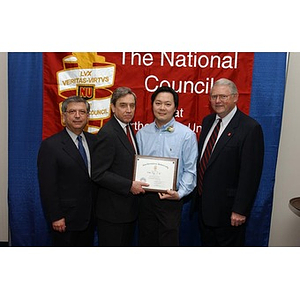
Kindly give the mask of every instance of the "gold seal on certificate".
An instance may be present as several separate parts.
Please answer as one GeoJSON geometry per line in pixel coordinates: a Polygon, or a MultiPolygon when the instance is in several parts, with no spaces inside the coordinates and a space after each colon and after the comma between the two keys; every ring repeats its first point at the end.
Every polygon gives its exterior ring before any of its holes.
{"type": "Polygon", "coordinates": [[[165,192],[168,190],[176,190],[176,186],[178,167],[178,158],[170,158],[151,156],[136,155],[135,158],[134,172],[133,181],[141,181],[145,182],[149,184],[149,186],[143,188],[147,191],[160,192],[165,192]]]}

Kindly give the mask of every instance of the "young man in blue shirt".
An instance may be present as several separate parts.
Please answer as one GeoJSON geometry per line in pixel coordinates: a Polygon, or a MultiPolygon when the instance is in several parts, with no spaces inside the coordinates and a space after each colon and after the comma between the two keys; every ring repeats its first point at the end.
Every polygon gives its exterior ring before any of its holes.
{"type": "Polygon", "coordinates": [[[139,210],[139,242],[140,246],[179,246],[179,231],[183,201],[182,198],[192,192],[196,185],[196,164],[198,153],[197,139],[195,133],[186,126],[176,121],[174,116],[178,107],[178,94],[170,87],[164,86],[157,89],[151,97],[153,114],[155,118],[154,122],[142,128],[136,135],[139,149],[141,155],[154,156],[172,158],[178,158],[178,173],[176,187],[176,191],[170,190],[164,193],[148,192],[141,196],[139,210]]]}

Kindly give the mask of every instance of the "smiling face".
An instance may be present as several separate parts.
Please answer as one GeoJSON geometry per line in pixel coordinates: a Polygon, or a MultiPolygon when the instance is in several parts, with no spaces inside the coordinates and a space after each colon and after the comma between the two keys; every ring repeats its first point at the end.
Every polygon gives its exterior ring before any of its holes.
{"type": "Polygon", "coordinates": [[[67,110],[63,114],[63,121],[67,128],[73,132],[78,135],[82,132],[84,128],[87,124],[88,123],[89,115],[87,111],[85,103],[81,102],[70,102],[67,106],[67,110]]]}
{"type": "Polygon", "coordinates": [[[168,92],[161,92],[156,95],[152,105],[153,113],[155,117],[155,122],[158,127],[160,127],[168,123],[173,117],[176,110],[174,99],[172,94],[168,92]]]}
{"type": "Polygon", "coordinates": [[[218,116],[222,118],[229,114],[235,106],[238,100],[238,94],[232,94],[230,87],[227,85],[217,85],[212,88],[210,96],[210,100],[211,106],[213,109],[218,115],[218,116]]]}

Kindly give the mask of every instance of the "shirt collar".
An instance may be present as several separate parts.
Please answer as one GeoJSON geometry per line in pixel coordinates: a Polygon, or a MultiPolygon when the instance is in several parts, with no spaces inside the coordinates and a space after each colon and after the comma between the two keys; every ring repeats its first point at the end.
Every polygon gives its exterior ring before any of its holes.
{"type": "Polygon", "coordinates": [[[170,121],[161,127],[159,129],[158,126],[156,124],[155,122],[155,126],[157,130],[166,131],[168,127],[174,127],[175,122],[175,118],[173,117],[170,121]]]}
{"type": "MultiPolygon", "coordinates": [[[[235,106],[230,113],[223,118],[222,119],[222,126],[226,126],[230,121],[236,112],[237,110],[237,106],[235,106]]],[[[221,118],[217,115],[216,116],[216,122],[219,119],[221,118]]]]}
{"type": "MultiPolygon", "coordinates": [[[[65,128],[66,130],[69,135],[74,142],[76,143],[76,140],[78,135],[76,134],[66,127],[65,128]]],[[[81,132],[80,136],[82,136],[82,140],[85,141],[86,141],[85,136],[83,132],[81,132]]]]}
{"type": "Polygon", "coordinates": [[[114,115],[115,118],[123,129],[124,130],[125,130],[126,126],[130,124],[129,123],[125,123],[121,121],[114,115]]]}

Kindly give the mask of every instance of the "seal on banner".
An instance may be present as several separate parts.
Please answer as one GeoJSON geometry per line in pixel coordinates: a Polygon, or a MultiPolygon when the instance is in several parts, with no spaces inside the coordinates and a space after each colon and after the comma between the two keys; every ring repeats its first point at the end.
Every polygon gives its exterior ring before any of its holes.
{"type": "Polygon", "coordinates": [[[81,96],[89,102],[91,107],[87,131],[94,133],[97,132],[102,126],[104,120],[110,117],[110,108],[112,91],[108,89],[114,85],[116,70],[116,66],[114,63],[106,62],[104,56],[97,55],[97,52],[75,52],[63,58],[63,65],[64,69],[56,72],[58,92],[59,96],[65,99],[70,96],[75,95],[81,96]],[[95,121],[100,121],[99,127],[89,123],[95,121]]]}

